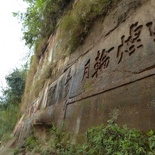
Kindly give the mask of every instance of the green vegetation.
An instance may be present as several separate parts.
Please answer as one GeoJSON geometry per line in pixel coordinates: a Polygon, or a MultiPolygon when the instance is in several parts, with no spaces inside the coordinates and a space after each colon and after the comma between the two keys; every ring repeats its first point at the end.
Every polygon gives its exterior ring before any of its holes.
{"type": "Polygon", "coordinates": [[[26,143],[27,149],[31,151],[38,146],[40,147],[39,144],[39,140],[34,136],[32,135],[28,137],[26,143]]]}
{"type": "Polygon", "coordinates": [[[8,76],[6,76],[5,80],[6,78],[7,85],[8,87],[4,89],[3,90],[3,99],[2,104],[17,104],[21,102],[23,92],[24,92],[27,70],[26,68],[22,69],[16,69],[18,68],[14,69],[8,76]]]}
{"type": "Polygon", "coordinates": [[[0,98],[0,120],[1,124],[0,129],[0,140],[5,141],[9,138],[10,138],[10,135],[13,130],[19,116],[19,105],[21,102],[22,97],[24,90],[27,70],[25,67],[22,69],[15,69],[5,78],[7,83],[7,85],[8,87],[3,89],[2,91],[2,95],[0,98]]]}
{"type": "MultiPolygon", "coordinates": [[[[82,145],[77,146],[74,151],[71,152],[74,154],[81,154],[96,155],[94,154],[102,155],[106,154],[107,155],[146,155],[150,154],[150,155],[155,153],[155,133],[152,131],[148,132],[148,134],[145,134],[135,129],[130,129],[125,126],[121,127],[120,127],[115,123],[108,122],[110,123],[106,127],[105,125],[93,128],[87,131],[87,135],[86,136],[87,142],[82,145]],[[151,139],[151,144],[150,142],[151,139]]],[[[68,154],[70,150],[66,151],[66,155],[68,154]]]]}
{"type": "Polygon", "coordinates": [[[11,137],[12,139],[11,134],[11,133],[13,130],[17,121],[19,113],[19,107],[18,105],[14,105],[10,104],[11,105],[0,105],[0,123],[1,121],[0,128],[0,140],[3,142],[7,142],[11,137]]]}
{"type": "Polygon", "coordinates": [[[62,14],[64,9],[69,2],[71,0],[25,0],[23,1],[27,2],[28,6],[26,13],[14,13],[14,15],[20,17],[21,22],[22,20],[24,35],[23,39],[25,40],[27,45],[29,45],[29,47],[32,47],[37,42],[43,38],[45,38],[49,37],[51,33],[54,33],[56,26],[58,20],[62,14]]]}
{"type": "Polygon", "coordinates": [[[90,0],[92,1],[85,0],[81,0],[76,3],[73,3],[72,10],[71,8],[71,4],[65,12],[65,9],[70,2],[74,2],[71,0],[35,0],[37,1],[31,0],[24,0],[28,3],[28,7],[26,13],[14,13],[14,15],[19,17],[22,22],[23,26],[24,36],[23,38],[28,46],[30,47],[35,46],[35,49],[40,56],[43,53],[46,46],[46,43],[50,35],[55,33],[56,28],[58,27],[60,31],[59,39],[61,40],[60,48],[66,52],[67,51],[70,53],[74,51],[83,41],[88,33],[93,23],[97,17],[102,15],[104,17],[108,12],[111,8],[113,6],[118,3],[119,0],[90,0]],[[40,47],[38,51],[38,46],[43,46],[41,47],[40,47]]]}
{"type": "Polygon", "coordinates": [[[79,45],[83,42],[90,29],[96,18],[102,15],[102,17],[105,17],[108,12],[111,8],[111,7],[118,3],[119,0],[90,0],[92,1],[85,0],[81,0],[76,4],[72,10],[67,12],[62,18],[60,22],[60,33],[61,33],[59,37],[62,41],[61,50],[63,50],[63,49],[69,53],[70,53],[74,52],[79,45]]]}
{"type": "MultiPolygon", "coordinates": [[[[40,57],[44,54],[48,39],[51,34],[55,34],[56,28],[60,29],[58,38],[60,43],[58,49],[65,53],[73,53],[79,45],[82,44],[96,18],[101,16],[105,17],[109,10],[120,0],[82,0],[74,3],[72,11],[69,7],[65,12],[65,9],[71,0],[25,0],[29,5],[26,14],[18,14],[23,22],[24,30],[24,39],[29,47],[35,46],[35,50],[30,69],[28,73],[24,95],[23,104],[23,113],[27,104],[31,103],[36,98],[37,98],[40,92],[44,87],[45,83],[52,77],[52,64],[49,64],[35,81],[33,81],[34,78],[39,64],[40,57]]],[[[116,119],[112,118],[107,124],[89,129],[86,133],[80,136],[82,143],[73,144],[72,141],[73,136],[65,131],[57,129],[54,126],[50,131],[50,135],[47,134],[46,140],[42,140],[32,134],[27,138],[26,143],[25,151],[33,153],[33,154],[38,153],[42,155],[47,155],[51,154],[60,155],[115,155],[155,155],[155,132],[151,130],[147,133],[145,133],[135,129],[130,129],[126,126],[120,126],[114,122],[116,119]]],[[[0,132],[1,139],[5,139],[4,132],[11,132],[18,117],[18,107],[21,100],[21,96],[23,93],[24,87],[18,88],[19,84],[13,77],[16,74],[12,74],[5,79],[8,80],[9,88],[3,92],[5,97],[1,100],[2,104],[0,108],[0,113],[2,125],[0,132]],[[18,94],[20,89],[21,94],[18,94]]],[[[16,149],[16,154],[20,153],[24,150],[16,149]]],[[[25,79],[21,83],[25,84],[25,79]]]]}
{"type": "MultiPolygon", "coordinates": [[[[37,1],[29,0],[25,0],[28,4],[27,10],[25,14],[21,13],[15,14],[20,17],[23,24],[24,38],[26,42],[30,47],[34,46],[35,51],[32,59],[26,82],[26,86],[24,94],[23,105],[22,109],[25,109],[26,105],[32,102],[32,100],[36,98],[42,90],[49,76],[39,75],[39,80],[37,80],[33,83],[34,77],[37,71],[37,67],[43,64],[39,64],[39,60],[44,53],[47,45],[47,41],[50,35],[55,33],[57,27],[59,32],[58,37],[59,42],[57,50],[58,54],[61,50],[61,55],[71,54],[84,40],[96,18],[100,16],[105,17],[107,13],[111,8],[117,4],[119,0],[90,0],[92,1],[85,0],[81,0],[76,3],[70,0],[35,0],[37,1]],[[34,95],[32,92],[33,89],[34,95]]],[[[50,66],[45,66],[45,70],[51,74],[50,70],[52,70],[52,64],[48,65],[50,66]]]]}
{"type": "MultiPolygon", "coordinates": [[[[52,70],[54,66],[54,63],[53,66],[50,62],[50,64],[48,64],[45,68],[41,74],[40,72],[40,77],[36,79],[33,81],[34,76],[36,72],[37,68],[38,65],[31,65],[30,67],[30,71],[29,69],[26,81],[25,89],[23,98],[22,103],[21,110],[23,113],[27,105],[33,102],[33,100],[34,100],[38,97],[40,92],[41,92],[44,87],[45,84],[49,81],[52,76],[52,70]]],[[[34,54],[34,60],[31,61],[38,61],[37,60],[37,59],[34,54]]],[[[36,63],[38,62],[34,62],[36,63]]]]}
{"type": "MultiPolygon", "coordinates": [[[[114,117],[105,125],[103,125],[89,129],[85,134],[81,136],[83,143],[79,143],[73,144],[71,141],[71,137],[74,138],[70,134],[65,132],[66,131],[59,130],[54,127],[52,127],[50,134],[46,140],[47,141],[39,141],[38,137],[31,136],[27,139],[26,146],[26,150],[30,152],[36,153],[40,153],[40,155],[47,155],[51,154],[60,155],[111,155],[154,155],[155,153],[155,132],[151,130],[147,133],[144,133],[138,130],[134,129],[130,129],[126,126],[121,127],[117,124],[115,123],[115,119],[114,117]]],[[[79,134],[78,137],[79,139],[79,134]]]]}

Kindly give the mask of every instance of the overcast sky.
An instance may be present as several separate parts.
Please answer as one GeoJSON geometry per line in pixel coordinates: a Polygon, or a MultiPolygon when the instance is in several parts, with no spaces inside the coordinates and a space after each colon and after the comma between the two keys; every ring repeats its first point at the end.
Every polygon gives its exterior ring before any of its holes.
{"type": "Polygon", "coordinates": [[[13,17],[12,12],[24,11],[26,7],[26,5],[21,1],[23,0],[4,0],[0,2],[0,87],[2,86],[6,86],[5,82],[4,80],[5,76],[9,74],[13,68],[21,66],[22,62],[23,64],[23,59],[26,55],[26,52],[28,52],[28,48],[26,47],[25,46],[23,41],[22,40],[21,24],[20,24],[18,19],[15,17],[13,17]]]}

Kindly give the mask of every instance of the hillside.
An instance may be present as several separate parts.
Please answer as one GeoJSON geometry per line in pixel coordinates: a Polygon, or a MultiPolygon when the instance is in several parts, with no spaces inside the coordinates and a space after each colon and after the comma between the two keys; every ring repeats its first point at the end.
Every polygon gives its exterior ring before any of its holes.
{"type": "MultiPolygon", "coordinates": [[[[122,131],[126,132],[131,129],[135,128],[141,132],[147,132],[155,129],[155,123],[154,119],[155,115],[155,58],[155,24],[154,26],[155,18],[154,13],[155,1],[151,0],[92,0],[88,2],[87,0],[78,0],[74,1],[67,1],[63,8],[56,17],[55,26],[46,37],[36,41],[35,51],[31,63],[29,72],[27,77],[25,90],[21,107],[21,117],[13,132],[15,139],[14,146],[19,146],[25,154],[34,154],[34,148],[38,145],[46,145],[41,149],[45,149],[47,154],[59,154],[54,151],[46,147],[53,147],[50,144],[49,135],[53,139],[58,138],[52,143],[58,149],[67,146],[68,139],[71,141],[68,145],[84,142],[82,134],[92,127],[96,127],[106,123],[108,120],[112,120],[110,127],[116,122],[121,127],[126,124],[129,128],[123,128],[122,131]],[[60,142],[61,137],[67,143],[60,142]],[[70,133],[69,139],[66,133],[70,133]]],[[[101,131],[95,128],[92,137],[101,131]]],[[[150,147],[150,152],[155,150],[155,143],[151,142],[154,146],[150,147]]],[[[108,153],[104,150],[98,154],[108,153]]],[[[142,154],[133,152],[130,154],[142,154]]],[[[90,144],[93,146],[95,140],[90,144]]],[[[146,154],[147,149],[142,153],[146,154]]],[[[115,128],[119,128],[115,123],[115,128]]],[[[109,131],[114,131],[111,127],[109,131]]]]}

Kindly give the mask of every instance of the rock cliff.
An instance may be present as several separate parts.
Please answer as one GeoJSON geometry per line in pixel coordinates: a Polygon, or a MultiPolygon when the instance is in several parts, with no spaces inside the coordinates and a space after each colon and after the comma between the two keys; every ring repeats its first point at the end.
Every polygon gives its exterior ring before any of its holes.
{"type": "MultiPolygon", "coordinates": [[[[23,114],[14,131],[14,134],[18,141],[23,141],[29,134],[32,128],[41,129],[43,132],[45,127],[54,125],[58,127],[62,126],[67,130],[72,132],[76,135],[87,130],[90,127],[102,124],[109,119],[109,114],[115,109],[119,109],[120,113],[118,120],[119,125],[126,124],[130,127],[134,127],[146,131],[149,129],[155,128],[155,123],[154,119],[155,115],[155,47],[155,17],[154,12],[155,4],[155,0],[121,0],[110,9],[104,17],[101,16],[94,21],[90,30],[87,36],[83,42],[72,54],[68,55],[61,53],[59,46],[64,40],[59,40],[58,35],[61,30],[59,30],[49,38],[44,52],[39,59],[39,64],[37,67],[37,71],[33,77],[31,87],[40,80],[45,73],[46,68],[49,66],[52,76],[45,81],[44,85],[37,95],[30,96],[34,93],[32,89],[27,94],[25,101],[27,106],[24,105],[23,114]]],[[[80,2],[78,0],[75,5],[80,2]]]]}

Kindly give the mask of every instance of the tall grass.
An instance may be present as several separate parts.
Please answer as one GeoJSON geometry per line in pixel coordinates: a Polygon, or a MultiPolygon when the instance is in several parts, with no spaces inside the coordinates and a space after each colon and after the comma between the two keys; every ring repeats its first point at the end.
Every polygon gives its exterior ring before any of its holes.
{"type": "Polygon", "coordinates": [[[78,46],[82,43],[89,31],[92,25],[96,18],[102,15],[103,17],[106,16],[106,15],[114,3],[115,2],[116,3],[120,0],[81,0],[76,4],[72,10],[67,12],[61,19],[60,23],[59,24],[60,28],[60,32],[59,39],[62,40],[61,49],[66,51],[69,53],[71,53],[75,51],[78,46]]]}
{"type": "Polygon", "coordinates": [[[1,104],[0,111],[0,140],[2,140],[4,142],[8,140],[9,139],[14,128],[16,123],[19,116],[19,105],[13,105],[11,104],[6,107],[3,107],[1,104]]]}

